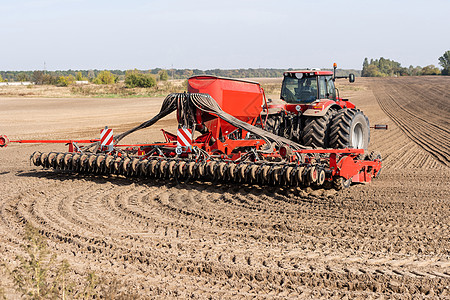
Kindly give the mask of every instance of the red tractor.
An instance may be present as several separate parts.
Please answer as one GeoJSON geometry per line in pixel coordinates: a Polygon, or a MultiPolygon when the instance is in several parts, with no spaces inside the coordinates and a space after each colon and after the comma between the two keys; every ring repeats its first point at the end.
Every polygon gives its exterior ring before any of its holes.
{"type": "Polygon", "coordinates": [[[344,148],[367,149],[370,138],[370,128],[368,118],[349,101],[339,97],[339,93],[334,83],[336,78],[349,78],[350,83],[355,81],[354,73],[347,76],[335,77],[336,64],[334,64],[334,71],[322,71],[317,69],[285,72],[282,84],[281,95],[281,103],[270,103],[267,110],[268,114],[267,130],[313,148],[344,148]]]}

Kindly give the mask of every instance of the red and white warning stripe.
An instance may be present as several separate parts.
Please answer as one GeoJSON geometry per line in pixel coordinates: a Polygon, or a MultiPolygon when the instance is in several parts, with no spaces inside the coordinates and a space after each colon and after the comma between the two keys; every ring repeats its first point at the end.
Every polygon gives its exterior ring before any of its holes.
{"type": "Polygon", "coordinates": [[[112,146],[113,144],[113,130],[108,128],[106,125],[105,129],[101,130],[100,137],[102,147],[103,146],[112,146]]]}
{"type": "Polygon", "coordinates": [[[180,147],[192,148],[192,133],[190,129],[184,128],[178,128],[177,135],[177,146],[180,147]]]}

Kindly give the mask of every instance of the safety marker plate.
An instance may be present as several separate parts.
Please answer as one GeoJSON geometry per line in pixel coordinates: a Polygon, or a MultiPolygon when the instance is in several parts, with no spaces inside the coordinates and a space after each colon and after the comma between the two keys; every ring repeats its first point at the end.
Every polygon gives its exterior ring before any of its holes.
{"type": "Polygon", "coordinates": [[[187,148],[188,149],[190,150],[192,147],[192,132],[190,129],[186,128],[178,128],[177,135],[177,148],[179,147],[183,149],[187,148]]]}
{"type": "Polygon", "coordinates": [[[105,128],[101,130],[100,137],[102,147],[103,146],[107,147],[111,150],[112,150],[114,138],[113,134],[113,130],[108,128],[106,125],[105,128]]]}

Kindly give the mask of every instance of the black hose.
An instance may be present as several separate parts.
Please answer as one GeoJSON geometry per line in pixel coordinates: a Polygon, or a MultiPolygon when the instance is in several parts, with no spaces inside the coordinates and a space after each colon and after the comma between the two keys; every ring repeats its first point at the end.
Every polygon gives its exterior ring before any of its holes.
{"type": "MultiPolygon", "coordinates": [[[[158,121],[179,108],[179,118],[183,125],[192,128],[195,121],[195,109],[190,105],[191,103],[197,108],[207,113],[214,114],[218,117],[236,127],[252,133],[266,141],[266,147],[263,151],[272,152],[272,143],[276,143],[279,147],[287,145],[295,149],[309,149],[309,148],[290,140],[249,124],[223,111],[216,101],[208,94],[192,93],[172,93],[165,98],[159,113],[151,119],[121,134],[114,136],[114,143],[116,144],[125,137],[134,132],[151,126],[158,121]]],[[[99,145],[101,142],[95,142],[84,147],[81,149],[86,150],[99,145]]]]}
{"type": "Polygon", "coordinates": [[[269,146],[271,141],[280,146],[287,145],[295,149],[307,149],[309,148],[290,140],[279,136],[269,132],[261,128],[259,128],[240,120],[233,116],[223,111],[215,100],[208,94],[202,94],[196,93],[194,94],[190,94],[190,98],[193,104],[199,109],[206,112],[215,114],[220,118],[234,126],[252,133],[257,136],[265,140],[269,146]]]}
{"type": "Polygon", "coordinates": [[[156,116],[149,120],[121,134],[114,136],[115,145],[116,144],[125,137],[130,134],[141,129],[143,129],[151,126],[159,120],[163,118],[177,109],[177,102],[178,98],[181,98],[179,94],[169,94],[164,100],[161,107],[160,111],[156,116]]]}

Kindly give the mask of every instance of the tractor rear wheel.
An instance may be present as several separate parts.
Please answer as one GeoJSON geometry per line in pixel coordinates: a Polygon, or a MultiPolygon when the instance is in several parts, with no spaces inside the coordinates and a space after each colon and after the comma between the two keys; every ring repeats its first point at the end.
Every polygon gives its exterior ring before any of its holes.
{"type": "Polygon", "coordinates": [[[329,109],[324,116],[318,117],[306,117],[304,121],[304,126],[302,134],[302,141],[303,145],[315,148],[329,148],[329,133],[330,123],[333,116],[336,111],[332,109],[329,109]]]}
{"type": "Polygon", "coordinates": [[[354,109],[349,109],[345,108],[338,111],[334,116],[331,122],[330,129],[330,140],[329,144],[330,148],[338,149],[345,148],[367,149],[369,144],[370,136],[370,131],[369,120],[360,110],[354,109]]]}

